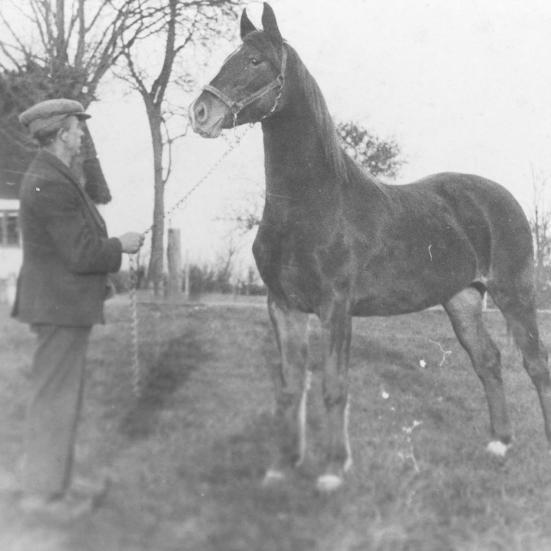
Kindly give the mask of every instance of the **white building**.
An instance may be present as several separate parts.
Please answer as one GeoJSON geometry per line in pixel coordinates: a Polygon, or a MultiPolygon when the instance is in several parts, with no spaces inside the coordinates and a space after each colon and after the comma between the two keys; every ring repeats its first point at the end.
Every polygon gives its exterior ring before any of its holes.
{"type": "Polygon", "coordinates": [[[19,211],[18,186],[10,183],[0,181],[0,303],[13,303],[15,292],[17,275],[19,271],[22,261],[22,256],[21,235],[19,221],[19,211]]]}

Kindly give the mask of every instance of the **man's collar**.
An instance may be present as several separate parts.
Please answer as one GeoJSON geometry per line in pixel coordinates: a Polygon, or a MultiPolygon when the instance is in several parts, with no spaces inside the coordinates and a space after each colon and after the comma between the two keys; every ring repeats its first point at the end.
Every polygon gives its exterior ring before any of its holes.
{"type": "Polygon", "coordinates": [[[41,149],[38,154],[38,157],[57,169],[57,170],[61,172],[80,188],[80,184],[76,175],[71,169],[71,168],[66,165],[57,156],[45,149],[41,149]]]}

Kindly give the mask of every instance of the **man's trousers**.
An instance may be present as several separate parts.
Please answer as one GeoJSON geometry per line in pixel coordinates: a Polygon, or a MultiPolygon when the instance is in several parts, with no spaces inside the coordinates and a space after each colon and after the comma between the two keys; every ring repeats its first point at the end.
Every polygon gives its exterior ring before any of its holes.
{"type": "Polygon", "coordinates": [[[22,476],[23,490],[28,494],[37,494],[49,497],[61,496],[70,486],[77,425],[82,403],[86,353],[92,327],[67,327],[41,324],[31,326],[37,337],[37,347],[34,355],[31,376],[32,386],[25,431],[25,451],[22,476]]]}

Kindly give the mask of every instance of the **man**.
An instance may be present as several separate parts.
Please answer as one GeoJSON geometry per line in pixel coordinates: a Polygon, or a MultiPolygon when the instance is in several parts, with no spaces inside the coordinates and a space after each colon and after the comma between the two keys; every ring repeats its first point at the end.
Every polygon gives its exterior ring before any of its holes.
{"type": "Polygon", "coordinates": [[[72,159],[79,153],[83,132],[80,122],[90,117],[79,102],[66,99],[55,99],[38,103],[20,115],[20,121],[40,145],[40,149],[23,178],[20,195],[20,216],[23,244],[23,261],[12,315],[21,321],[30,324],[37,337],[31,376],[32,386],[25,431],[25,451],[22,468],[23,499],[20,504],[24,511],[71,515],[90,509],[96,497],[93,492],[77,495],[73,488],[72,471],[76,430],[82,399],[86,350],[92,326],[104,322],[103,305],[107,291],[107,273],[119,271],[123,253],[136,253],[143,242],[143,236],[136,232],[127,233],[117,238],[109,238],[104,221],[95,206],[85,193],[70,167],[72,159]]]}

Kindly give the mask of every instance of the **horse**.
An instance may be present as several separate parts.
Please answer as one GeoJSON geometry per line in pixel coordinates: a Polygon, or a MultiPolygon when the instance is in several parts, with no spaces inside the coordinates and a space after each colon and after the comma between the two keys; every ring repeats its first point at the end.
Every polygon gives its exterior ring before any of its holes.
{"type": "Polygon", "coordinates": [[[307,397],[311,375],[308,369],[307,322],[310,313],[320,318],[322,347],[322,395],[328,421],[322,474],[315,481],[320,492],[332,492],[341,486],[353,461],[348,433],[350,397],[348,370],[353,316],[386,316],[409,313],[442,305],[483,386],[489,409],[491,435],[487,450],[504,458],[513,438],[502,382],[500,353],[483,323],[482,300],[487,291],[503,315],[523,358],[523,364],[536,389],[542,410],[547,443],[551,446],[551,387],[546,351],[540,339],[536,316],[533,247],[530,227],[522,208],[504,187],[480,176],[458,173],[438,173],[406,185],[386,185],[363,170],[343,151],[321,90],[293,48],[282,37],[272,7],[264,3],[261,29],[256,28],[243,9],[240,21],[241,46],[226,59],[217,74],[190,106],[190,121],[195,133],[215,139],[223,130],[243,124],[261,122],[265,160],[266,195],[262,218],[253,246],[255,261],[268,290],[268,309],[281,359],[272,374],[275,390],[275,454],[263,480],[268,485],[282,480],[305,459],[307,397]]]}

